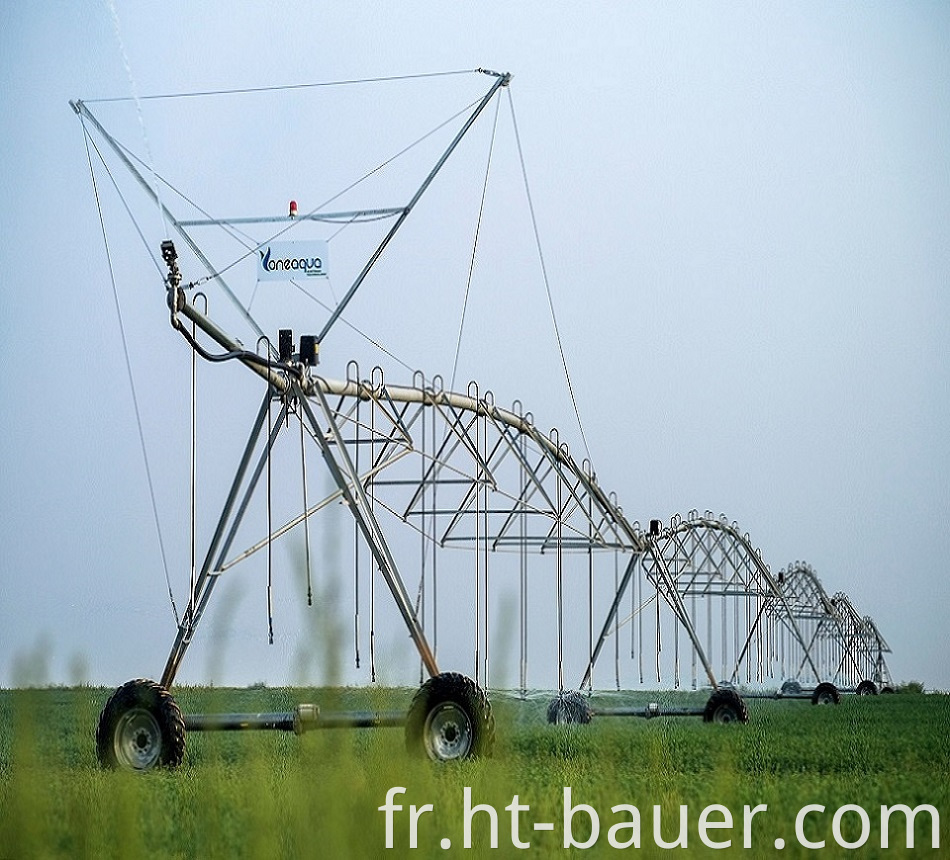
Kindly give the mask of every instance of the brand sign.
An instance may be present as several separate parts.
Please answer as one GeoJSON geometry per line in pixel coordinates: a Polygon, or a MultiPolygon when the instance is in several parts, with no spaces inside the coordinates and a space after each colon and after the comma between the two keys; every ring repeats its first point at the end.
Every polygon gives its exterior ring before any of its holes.
{"type": "Polygon", "coordinates": [[[257,281],[287,280],[300,278],[327,277],[328,243],[323,240],[307,240],[305,241],[278,241],[270,242],[258,249],[259,257],[257,269],[257,281]]]}

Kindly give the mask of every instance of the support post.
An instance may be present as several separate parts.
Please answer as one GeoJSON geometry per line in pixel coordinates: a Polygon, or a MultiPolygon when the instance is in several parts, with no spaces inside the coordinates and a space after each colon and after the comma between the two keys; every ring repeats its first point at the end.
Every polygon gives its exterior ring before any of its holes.
{"type": "Polygon", "coordinates": [[[119,143],[110,135],[82,101],[77,100],[69,103],[80,118],[90,121],[96,130],[109,145],[149,197],[159,208],[163,215],[192,250],[210,275],[221,287],[245,320],[259,337],[264,337],[263,332],[237,297],[175,216],[164,204],[155,190],[131,161],[119,143]]]}
{"type": "Polygon", "coordinates": [[[397,220],[378,246],[338,305],[317,337],[316,342],[321,345],[331,328],[342,313],[385,249],[442,167],[483,110],[501,87],[507,86],[511,78],[510,74],[501,74],[488,92],[479,103],[462,128],[457,134],[410,201],[402,211],[397,220]]]}
{"type": "Polygon", "coordinates": [[[591,654],[587,668],[579,686],[579,690],[590,685],[594,666],[600,654],[611,626],[614,622],[621,603],[634,571],[640,560],[640,553],[634,553],[629,561],[612,603],[596,644],[591,654]]]}

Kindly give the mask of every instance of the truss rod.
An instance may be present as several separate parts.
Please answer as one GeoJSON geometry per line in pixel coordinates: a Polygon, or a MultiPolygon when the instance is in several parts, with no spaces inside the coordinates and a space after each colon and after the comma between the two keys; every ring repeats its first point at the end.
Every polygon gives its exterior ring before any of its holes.
{"type": "Polygon", "coordinates": [[[599,657],[605,641],[616,618],[621,603],[634,572],[640,561],[641,557],[640,553],[634,553],[630,558],[603,625],[595,646],[592,650],[588,664],[583,677],[579,685],[579,690],[590,686],[594,667],[599,657]]]}
{"type": "Polygon", "coordinates": [[[160,209],[212,277],[220,286],[258,337],[264,337],[264,333],[250,314],[186,230],[161,200],[156,192],[128,157],[122,147],[105,129],[81,100],[69,102],[76,113],[90,121],[102,137],[109,145],[151,199],[160,209]]]}
{"type": "Polygon", "coordinates": [[[405,211],[405,207],[391,207],[389,208],[367,209],[327,213],[314,212],[290,216],[255,216],[217,219],[211,218],[201,219],[181,220],[177,222],[181,227],[248,225],[274,223],[290,223],[304,221],[328,222],[337,221],[348,221],[365,217],[374,218],[379,218],[399,215],[405,211]]]}
{"type": "Polygon", "coordinates": [[[489,91],[483,98],[428,175],[359,274],[319,334],[316,338],[317,343],[322,343],[332,327],[366,278],[372,268],[442,167],[483,110],[499,90],[510,82],[510,73],[498,76],[489,91]]]}

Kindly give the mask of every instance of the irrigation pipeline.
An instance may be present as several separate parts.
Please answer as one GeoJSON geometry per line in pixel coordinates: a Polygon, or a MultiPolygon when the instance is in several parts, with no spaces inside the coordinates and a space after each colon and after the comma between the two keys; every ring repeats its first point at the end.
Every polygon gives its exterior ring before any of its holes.
{"type": "MultiPolygon", "coordinates": [[[[775,657],[781,649],[784,663],[795,650],[799,674],[817,681],[828,677],[827,665],[838,665],[836,677],[847,680],[842,669],[879,661],[880,651],[854,652],[858,638],[834,622],[843,635],[829,641],[827,627],[840,613],[828,599],[821,633],[809,635],[796,585],[802,574],[775,577],[737,525],[710,515],[673,520],[669,527],[648,535],[624,518],[614,500],[599,487],[589,467],[578,467],[556,434],[540,434],[520,408],[508,410],[496,406],[487,392],[452,393],[428,387],[390,385],[375,370],[372,382],[360,382],[357,369],[344,380],[330,380],[294,364],[253,361],[183,299],[177,310],[265,380],[281,398],[296,390],[303,399],[336,400],[336,407],[323,406],[325,425],[367,427],[372,443],[370,472],[359,460],[361,438],[351,440],[355,465],[349,486],[365,482],[370,509],[390,510],[407,523],[417,518],[422,545],[434,548],[462,540],[476,545],[474,587],[478,609],[475,636],[475,670],[480,674],[489,672],[485,645],[490,627],[486,606],[493,579],[489,577],[487,548],[517,546],[522,558],[530,546],[553,552],[556,568],[558,662],[559,687],[565,688],[563,551],[582,548],[587,554],[588,626],[593,616],[592,550],[607,548],[631,554],[599,638],[588,632],[588,671],[580,686],[591,686],[590,674],[605,641],[625,624],[616,615],[629,582],[644,579],[655,589],[652,598],[642,594],[634,615],[638,659],[643,655],[643,607],[653,606],[657,680],[661,681],[665,606],[673,611],[675,644],[674,686],[680,686],[679,633],[686,632],[693,647],[693,687],[697,656],[709,678],[714,660],[721,667],[721,678],[732,684],[744,679],[762,683],[780,670],[775,657]],[[422,456],[411,499],[399,510],[379,494],[388,487],[381,474],[410,451],[422,456]],[[471,489],[452,514],[426,501],[447,475],[471,481],[471,489]],[[546,535],[526,532],[527,515],[547,510],[552,524],[546,535]],[[507,457],[518,464],[514,491],[503,487],[501,462],[507,457]],[[446,424],[442,444],[426,442],[438,418],[446,424]],[[471,516],[476,531],[470,538],[457,529],[464,516],[471,516]],[[491,502],[492,498],[507,498],[507,513],[491,502]],[[530,466],[525,445],[540,459],[530,466]],[[358,413],[367,403],[373,411],[368,419],[358,413]],[[461,453],[466,466],[452,459],[461,453]]],[[[422,583],[406,614],[414,618],[420,606],[422,583]]],[[[375,670],[375,619],[371,618],[371,661],[375,670]]],[[[526,665],[526,632],[520,631],[522,665],[526,665]]],[[[353,621],[359,639],[358,612],[353,621]]],[[[518,680],[527,687],[525,670],[518,680]]],[[[530,602],[526,589],[521,602],[530,602]]],[[[529,613],[521,609],[522,624],[529,613]]]]}
{"type": "MultiPolygon", "coordinates": [[[[390,386],[376,370],[368,383],[357,372],[343,380],[325,379],[297,358],[282,359],[262,334],[263,355],[247,350],[186,298],[172,242],[163,242],[171,322],[196,354],[211,362],[240,361],[266,382],[267,392],[203,566],[197,571],[193,556],[191,596],[161,682],[171,684],[220,572],[266,546],[268,638],[273,641],[273,539],[304,524],[310,602],[309,517],[332,500],[344,500],[354,518],[354,637],[357,666],[360,662],[360,545],[370,549],[369,651],[371,675],[376,679],[376,569],[383,576],[418,650],[423,670],[438,673],[434,643],[438,634],[437,550],[451,544],[474,546],[474,676],[489,681],[492,625],[491,595],[499,578],[490,565],[494,549],[518,549],[520,686],[527,690],[528,619],[532,617],[527,558],[529,549],[553,557],[557,686],[567,689],[569,618],[586,618],[585,670],[578,688],[592,689],[594,665],[610,635],[615,636],[615,682],[620,688],[619,609],[629,588],[633,602],[631,648],[643,684],[647,636],[652,632],[657,682],[671,658],[674,687],[682,684],[681,636],[684,632],[692,649],[692,685],[697,687],[699,667],[713,686],[720,680],[761,682],[790,667],[817,682],[829,676],[847,681],[887,673],[882,654],[889,650],[870,619],[861,617],[844,594],[828,597],[807,570],[796,569],[774,577],[746,536],[725,519],[694,515],[643,531],[598,484],[588,457],[579,467],[556,432],[541,434],[519,404],[506,411],[473,383],[465,394],[445,390],[417,375],[410,386],[390,386]],[[273,522],[271,452],[277,436],[293,411],[299,417],[303,514],[281,526],[273,522]],[[422,573],[412,601],[379,518],[390,513],[418,530],[422,573]],[[262,471],[267,495],[265,540],[229,559],[231,543],[262,471]],[[329,497],[312,503],[307,492],[306,440],[316,441],[337,487],[329,497]],[[613,581],[606,617],[595,638],[595,549],[613,552],[613,581]],[[586,553],[586,595],[573,601],[566,558],[570,552],[586,553]],[[409,479],[387,477],[409,453],[420,457],[420,468],[409,479]],[[426,600],[426,568],[431,550],[432,600],[426,600]],[[260,435],[266,444],[254,470],[249,468],[260,435]],[[408,500],[394,497],[394,486],[412,486],[408,500]],[[218,352],[199,343],[198,330],[217,345],[218,352]],[[664,644],[664,631],[673,635],[672,656],[664,644]],[[617,561],[621,552],[629,556],[622,576],[617,561]],[[360,449],[368,444],[370,465],[361,462],[360,449]],[[423,622],[431,605],[431,631],[423,622]],[[362,403],[371,410],[368,420],[361,415],[362,403]],[[355,428],[355,442],[343,430],[355,428]]],[[[396,221],[330,317],[317,341],[321,341],[459,140],[508,77],[500,75],[407,206],[394,211],[396,221]]],[[[77,103],[72,104],[82,120],[92,122],[207,269],[249,318],[248,314],[184,229],[192,222],[176,221],[119,144],[77,103]]],[[[522,169],[543,277],[563,366],[585,450],[587,446],[554,309],[522,156],[522,169]]]]}

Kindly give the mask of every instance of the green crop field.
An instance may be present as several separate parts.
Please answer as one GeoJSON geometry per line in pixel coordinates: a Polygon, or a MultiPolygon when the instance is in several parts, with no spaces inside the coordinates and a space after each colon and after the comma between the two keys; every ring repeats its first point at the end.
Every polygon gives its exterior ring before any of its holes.
{"type": "MultiPolygon", "coordinates": [[[[61,857],[172,858],[452,856],[597,856],[617,853],[612,841],[634,857],[844,857],[947,856],[947,818],[950,814],[950,695],[904,695],[844,699],[839,707],[815,707],[799,701],[750,701],[750,724],[708,725],[695,718],[596,718],[591,725],[555,727],[544,724],[544,701],[498,700],[495,705],[498,739],[492,759],[443,765],[412,759],[405,751],[401,729],[313,731],[301,737],[275,732],[190,734],[182,767],[137,774],[102,771],[96,761],[93,738],[99,711],[110,691],[89,688],[0,691],[0,859],[61,857]],[[904,811],[893,811],[885,834],[881,826],[881,806],[934,807],[941,819],[919,808],[909,835],[904,811]],[[806,805],[822,806],[801,814],[801,837],[825,849],[805,848],[796,834],[796,819],[806,805]],[[684,815],[687,849],[660,847],[680,840],[680,814],[684,815]],[[639,849],[634,842],[636,814],[639,818],[639,849]]],[[[175,692],[184,711],[265,711],[289,708],[296,701],[316,701],[326,710],[404,708],[412,691],[370,690],[224,690],[184,688],[175,692]]]]}

